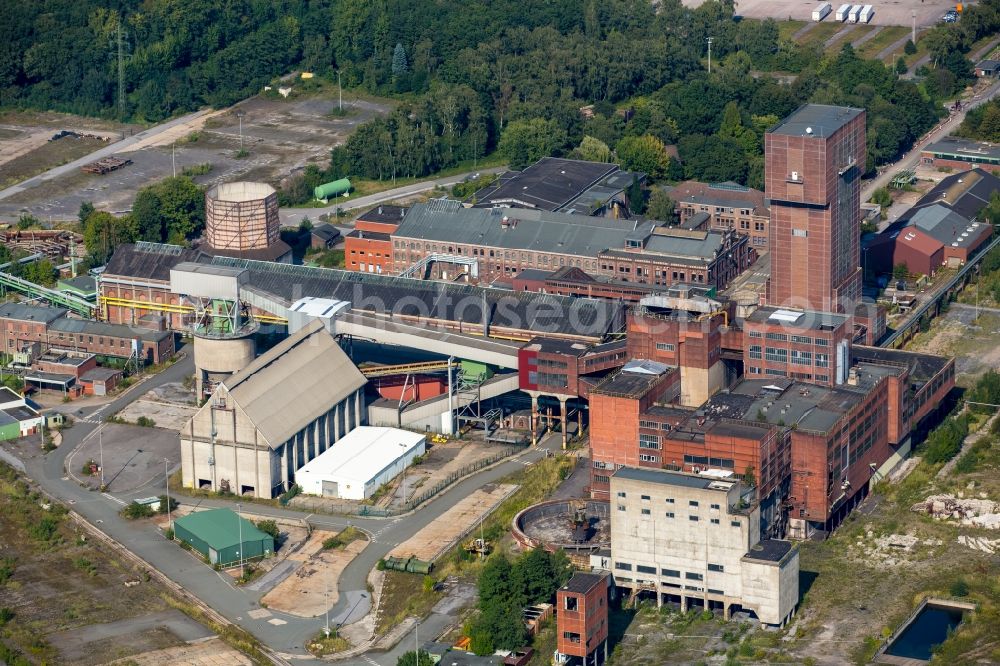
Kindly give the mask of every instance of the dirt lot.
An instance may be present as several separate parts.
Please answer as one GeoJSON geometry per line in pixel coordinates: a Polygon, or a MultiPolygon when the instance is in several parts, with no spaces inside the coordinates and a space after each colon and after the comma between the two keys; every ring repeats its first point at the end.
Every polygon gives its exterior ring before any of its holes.
{"type": "Polygon", "coordinates": [[[353,541],[341,549],[323,550],[323,542],[333,536],[334,532],[316,530],[298,550],[287,557],[286,561],[294,564],[294,571],[263,597],[261,601],[269,608],[304,617],[315,617],[321,615],[338,600],[337,582],[343,570],[368,544],[367,538],[353,541]]]}
{"type": "Polygon", "coordinates": [[[173,431],[179,431],[198,410],[197,406],[187,405],[143,399],[139,399],[129,404],[125,409],[118,413],[118,417],[134,423],[139,418],[144,416],[153,420],[158,428],[173,431]]]}
{"type": "Polygon", "coordinates": [[[933,320],[930,330],[917,335],[906,348],[911,350],[956,357],[956,380],[966,386],[971,378],[991,368],[1000,368],[1000,348],[997,344],[997,332],[1000,328],[1000,310],[981,311],[977,321],[975,306],[954,302],[947,312],[933,320]]]}
{"type": "Polygon", "coordinates": [[[57,166],[73,161],[107,145],[104,141],[98,139],[82,137],[81,138],[65,137],[51,142],[52,130],[38,131],[27,136],[33,146],[8,160],[4,159],[7,148],[0,151],[0,188],[15,184],[57,166]]]}
{"type": "Polygon", "coordinates": [[[511,484],[488,484],[465,498],[453,506],[415,535],[392,550],[388,556],[406,557],[413,556],[425,561],[433,561],[444,552],[467,531],[473,528],[479,521],[516,490],[518,486],[511,484]]]}
{"type": "Polygon", "coordinates": [[[0,478],[0,569],[0,606],[5,620],[0,624],[0,642],[20,652],[33,663],[94,664],[154,649],[181,645],[186,641],[212,635],[209,631],[173,610],[166,600],[167,591],[149,579],[142,570],[122,561],[105,547],[86,537],[86,532],[68,517],[63,506],[43,504],[38,496],[8,468],[1,467],[0,478]]]}
{"type": "MultiPolygon", "coordinates": [[[[178,175],[186,168],[208,163],[212,165],[210,173],[194,177],[201,185],[243,179],[277,183],[292,172],[310,163],[321,164],[327,162],[330,149],[345,140],[358,124],[389,110],[386,102],[361,99],[345,93],[345,108],[351,111],[343,116],[330,116],[335,104],[336,86],[310,97],[281,99],[254,97],[231,108],[208,114],[195,125],[170,130],[124,154],[134,163],[104,176],[79,172],[13,195],[0,202],[0,214],[13,215],[25,210],[45,219],[64,220],[74,218],[82,201],[91,201],[99,210],[128,211],[138,188],[171,175],[175,163],[178,175]],[[242,113],[243,144],[248,154],[240,158],[240,125],[237,113],[242,113]]],[[[16,116],[6,117],[0,127],[9,131],[26,131],[38,124],[33,115],[22,121],[16,116]]],[[[5,179],[0,167],[0,184],[5,179]]]]}
{"type": "Polygon", "coordinates": [[[160,666],[166,664],[172,664],[184,666],[249,666],[253,663],[246,656],[227,645],[219,639],[215,638],[211,640],[138,654],[124,660],[112,662],[115,666],[160,666]]]}

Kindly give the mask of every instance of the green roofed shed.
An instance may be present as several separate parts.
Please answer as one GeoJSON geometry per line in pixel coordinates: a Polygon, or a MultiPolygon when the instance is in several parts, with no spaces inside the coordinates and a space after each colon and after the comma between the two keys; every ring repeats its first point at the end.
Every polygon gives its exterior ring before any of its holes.
{"type": "Polygon", "coordinates": [[[213,509],[193,513],[174,520],[174,529],[175,537],[189,544],[208,558],[209,563],[227,566],[239,562],[241,558],[240,537],[243,543],[242,556],[243,561],[270,556],[274,553],[274,541],[272,537],[256,528],[253,523],[229,509],[213,509]]]}

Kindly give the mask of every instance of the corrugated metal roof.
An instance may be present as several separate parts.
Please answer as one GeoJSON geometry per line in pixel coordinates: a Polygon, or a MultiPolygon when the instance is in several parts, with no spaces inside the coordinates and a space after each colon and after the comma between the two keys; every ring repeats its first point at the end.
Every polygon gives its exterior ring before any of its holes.
{"type": "Polygon", "coordinates": [[[251,521],[228,509],[221,508],[202,511],[197,511],[175,519],[175,524],[185,529],[204,541],[212,548],[218,551],[240,544],[240,535],[244,543],[272,539],[272,537],[258,529],[251,521]]]}
{"type": "Polygon", "coordinates": [[[314,320],[301,330],[287,338],[252,362],[244,369],[222,382],[230,396],[254,424],[272,448],[276,448],[321,415],[365,385],[367,380],[343,351],[321,322],[314,320]]]}
{"type": "Polygon", "coordinates": [[[635,222],[527,209],[512,209],[464,208],[457,202],[435,201],[413,205],[393,236],[398,240],[481,246],[509,250],[527,250],[593,258],[604,249],[624,248],[626,237],[638,229],[650,232],[654,226],[648,222],[635,222]]]}
{"type": "Polygon", "coordinates": [[[618,171],[618,167],[613,164],[549,157],[545,157],[520,172],[509,172],[492,184],[475,193],[473,197],[478,207],[488,207],[497,203],[555,211],[567,205],[605,177],[618,171]]]}
{"type": "Polygon", "coordinates": [[[49,323],[62,317],[68,312],[65,309],[34,305],[30,305],[19,303],[10,302],[0,305],[0,318],[10,319],[20,321],[33,321],[49,323]]]}
{"type": "Polygon", "coordinates": [[[144,341],[157,342],[167,338],[174,334],[170,331],[158,331],[125,325],[113,324],[91,320],[72,319],[67,317],[63,317],[52,322],[49,327],[54,331],[75,334],[85,334],[130,339],[138,338],[144,341]]]}
{"type": "Polygon", "coordinates": [[[356,428],[340,439],[330,448],[303,466],[297,473],[305,472],[315,474],[320,477],[337,477],[353,480],[363,485],[369,481],[380,472],[421,444],[425,439],[424,435],[400,429],[387,427],[362,426],[356,428]]]}

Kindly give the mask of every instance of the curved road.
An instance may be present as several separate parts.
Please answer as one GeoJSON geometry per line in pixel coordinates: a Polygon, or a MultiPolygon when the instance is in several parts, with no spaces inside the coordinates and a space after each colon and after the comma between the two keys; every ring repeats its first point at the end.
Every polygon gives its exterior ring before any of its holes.
{"type": "MultiPolygon", "coordinates": [[[[295,663],[313,660],[303,646],[324,627],[324,618],[305,619],[273,611],[267,617],[255,619],[248,614],[261,608],[258,602],[263,593],[233,586],[225,575],[217,572],[165,541],[160,531],[148,521],[125,521],[118,516],[119,502],[82,486],[67,475],[67,460],[82,441],[96,434],[99,423],[83,420],[95,412],[105,415],[113,414],[157,385],[180,381],[194,370],[189,356],[103,407],[89,408],[64,435],[62,446],[47,455],[32,447],[28,454],[19,449],[28,475],[51,494],[64,502],[127,548],[232,621],[251,632],[262,642],[295,663]]],[[[413,513],[402,517],[386,519],[317,515],[263,505],[252,505],[253,514],[307,520],[312,526],[336,529],[352,524],[366,530],[373,538],[368,547],[346,567],[338,582],[339,600],[330,610],[331,625],[358,619],[368,611],[366,583],[368,573],[394,546],[410,537],[474,490],[540,460],[547,451],[540,449],[529,449],[503,463],[464,480],[413,513]]],[[[364,665],[379,664],[391,666],[414,639],[405,637],[394,650],[384,654],[371,654],[339,663],[364,665]]],[[[451,621],[446,614],[434,613],[423,623],[425,639],[432,638],[451,621]]],[[[233,506],[234,501],[181,498],[181,503],[204,506],[233,506]]],[[[133,495],[147,496],[161,494],[165,488],[162,482],[144,487],[133,495]]],[[[135,498],[124,493],[119,500],[128,501],[135,498]]],[[[551,438],[548,444],[558,447],[557,438],[551,438]]]]}
{"type": "Polygon", "coordinates": [[[305,216],[314,221],[321,215],[335,215],[338,208],[345,212],[362,208],[369,208],[379,204],[423,193],[438,187],[450,187],[478,174],[492,174],[505,172],[508,167],[491,167],[444,177],[422,181],[373,194],[354,198],[345,198],[325,207],[309,208],[286,207],[279,210],[282,226],[298,226],[305,216]]]}

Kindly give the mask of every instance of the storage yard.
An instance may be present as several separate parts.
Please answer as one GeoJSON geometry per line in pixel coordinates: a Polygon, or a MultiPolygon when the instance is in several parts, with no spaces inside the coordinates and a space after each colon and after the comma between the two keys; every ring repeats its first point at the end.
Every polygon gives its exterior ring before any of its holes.
{"type": "MultiPolygon", "coordinates": [[[[911,26],[915,11],[917,28],[938,23],[945,12],[955,8],[955,2],[944,0],[919,1],[915,0],[899,0],[894,2],[872,3],[874,14],[870,25],[881,26],[911,26]]],[[[796,20],[812,21],[814,11],[821,2],[803,2],[799,0],[744,0],[738,3],[736,13],[743,17],[755,19],[796,20]]],[[[836,22],[835,12],[843,2],[831,2],[833,11],[823,19],[823,24],[836,22]]],[[[694,7],[703,4],[703,0],[684,0],[683,5],[694,7]]],[[[869,4],[865,1],[861,6],[869,4]]]]}
{"type": "Polygon", "coordinates": [[[415,535],[392,550],[387,557],[406,558],[413,557],[424,562],[433,562],[459,540],[474,530],[479,521],[487,516],[505,499],[515,492],[519,486],[511,484],[489,484],[477,490],[453,506],[415,535]]]}

